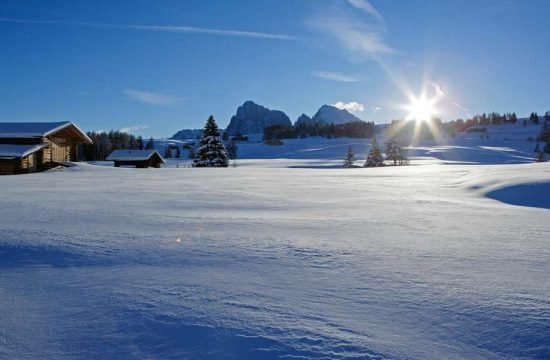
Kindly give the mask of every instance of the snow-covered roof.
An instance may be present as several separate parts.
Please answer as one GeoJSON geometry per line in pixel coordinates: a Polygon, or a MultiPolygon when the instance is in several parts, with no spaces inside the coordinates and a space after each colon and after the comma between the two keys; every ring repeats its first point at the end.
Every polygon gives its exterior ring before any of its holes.
{"type": "Polygon", "coordinates": [[[156,154],[164,164],[164,160],[160,154],[156,150],[150,149],[152,150],[116,150],[111,153],[106,159],[108,161],[140,161],[147,160],[156,154]]]}
{"type": "Polygon", "coordinates": [[[66,121],[62,122],[0,122],[0,138],[41,138],[55,133],[70,126],[74,127],[84,139],[91,143],[92,141],[86,134],[70,121],[66,121]]]}
{"type": "Polygon", "coordinates": [[[24,145],[4,144],[0,144],[0,159],[15,159],[24,157],[33,153],[49,145],[48,143],[43,143],[35,145],[24,145]]]}

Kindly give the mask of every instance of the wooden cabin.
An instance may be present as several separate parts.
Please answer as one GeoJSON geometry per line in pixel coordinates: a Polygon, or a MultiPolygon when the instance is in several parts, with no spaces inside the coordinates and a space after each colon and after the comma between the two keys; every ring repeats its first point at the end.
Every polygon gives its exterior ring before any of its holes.
{"type": "Polygon", "coordinates": [[[116,150],[111,153],[106,159],[108,161],[113,161],[115,167],[126,166],[133,166],[137,168],[147,168],[149,167],[160,168],[161,164],[165,164],[166,163],[160,154],[156,150],[153,149],[149,150],[116,150]]]}
{"type": "Polygon", "coordinates": [[[31,122],[9,123],[0,123],[0,175],[27,173],[45,170],[78,159],[78,144],[91,144],[92,140],[73,123],[68,122],[59,122],[37,123],[31,122]]]}

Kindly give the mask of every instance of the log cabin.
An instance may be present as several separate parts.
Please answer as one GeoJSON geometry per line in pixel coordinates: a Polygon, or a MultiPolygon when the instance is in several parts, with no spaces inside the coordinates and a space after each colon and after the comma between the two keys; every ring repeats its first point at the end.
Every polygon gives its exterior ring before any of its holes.
{"type": "Polygon", "coordinates": [[[46,170],[78,159],[78,144],[91,144],[92,140],[72,122],[39,122],[0,123],[0,175],[28,173],[46,170]]]}
{"type": "Polygon", "coordinates": [[[160,168],[161,164],[165,164],[166,163],[160,154],[154,149],[148,150],[116,150],[111,153],[106,159],[108,161],[113,161],[115,167],[126,166],[133,166],[137,168],[147,168],[149,167],[160,168]]]}

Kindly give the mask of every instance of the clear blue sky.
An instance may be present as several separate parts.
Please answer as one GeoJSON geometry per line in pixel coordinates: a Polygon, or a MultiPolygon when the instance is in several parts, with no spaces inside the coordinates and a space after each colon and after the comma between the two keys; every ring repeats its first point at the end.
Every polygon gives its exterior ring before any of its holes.
{"type": "Polygon", "coordinates": [[[406,115],[402,106],[408,102],[407,93],[419,94],[424,87],[430,97],[442,89],[445,95],[438,105],[441,117],[446,120],[486,111],[515,112],[519,115],[550,110],[550,0],[401,0],[162,0],[105,0],[83,1],[2,0],[0,4],[0,121],[73,121],[86,130],[126,128],[146,136],[169,136],[181,128],[200,128],[211,113],[223,128],[244,100],[253,100],[270,108],[285,111],[293,121],[302,113],[312,115],[321,105],[341,102],[366,121],[386,122],[406,115]]]}

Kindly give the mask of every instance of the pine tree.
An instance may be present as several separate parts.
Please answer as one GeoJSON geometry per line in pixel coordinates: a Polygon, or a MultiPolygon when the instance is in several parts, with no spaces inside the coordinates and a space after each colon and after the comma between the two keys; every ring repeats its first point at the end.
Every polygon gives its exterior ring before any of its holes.
{"type": "Polygon", "coordinates": [[[535,159],[536,162],[546,162],[547,160],[546,156],[545,155],[544,151],[539,151],[535,159]]]}
{"type": "Polygon", "coordinates": [[[390,139],[390,140],[386,142],[386,146],[385,151],[387,160],[393,161],[393,165],[405,165],[409,162],[406,156],[406,150],[402,144],[398,141],[394,139],[390,139]]]}
{"type": "Polygon", "coordinates": [[[237,158],[238,147],[236,141],[232,139],[233,140],[230,140],[226,147],[227,153],[228,158],[232,160],[238,159],[237,158]]]}
{"type": "Polygon", "coordinates": [[[137,139],[138,148],[139,150],[143,150],[144,149],[144,145],[142,136],[138,136],[137,139]]]}
{"type": "Polygon", "coordinates": [[[197,158],[193,161],[193,166],[198,167],[228,167],[228,161],[225,147],[220,137],[220,133],[217,125],[212,115],[210,116],[204,128],[202,138],[200,139],[197,151],[197,158]]]}
{"type": "Polygon", "coordinates": [[[165,153],[164,157],[168,159],[168,158],[172,158],[172,151],[171,146],[167,146],[165,149],[165,153]]]}
{"type": "Polygon", "coordinates": [[[145,149],[150,150],[154,149],[154,141],[152,137],[151,137],[146,145],[145,149]]]}
{"type": "Polygon", "coordinates": [[[181,154],[179,146],[177,147],[176,148],[176,153],[175,157],[179,159],[180,157],[181,159],[181,154]]]}
{"type": "Polygon", "coordinates": [[[384,160],[379,147],[376,137],[373,137],[371,144],[371,148],[367,156],[366,162],[365,162],[364,166],[367,167],[377,167],[384,166],[384,160]]]}
{"type": "Polygon", "coordinates": [[[347,152],[346,157],[344,160],[344,164],[342,165],[346,168],[350,168],[354,166],[354,163],[355,159],[353,150],[351,146],[349,146],[347,152]]]}

